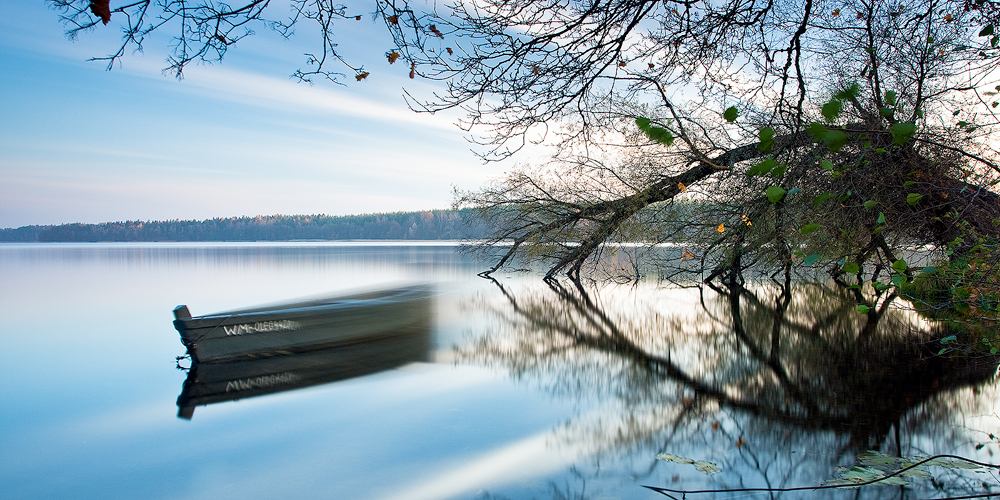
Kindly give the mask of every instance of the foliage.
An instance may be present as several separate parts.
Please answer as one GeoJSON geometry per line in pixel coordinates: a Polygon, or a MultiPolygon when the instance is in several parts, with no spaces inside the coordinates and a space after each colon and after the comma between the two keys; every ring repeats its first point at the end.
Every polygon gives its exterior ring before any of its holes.
{"type": "Polygon", "coordinates": [[[0,229],[0,241],[37,242],[142,241],[273,241],[303,239],[320,240],[385,239],[406,240],[426,240],[475,238],[482,235],[484,228],[474,223],[470,211],[435,210],[419,212],[403,212],[345,216],[313,215],[237,217],[205,220],[137,221],[126,221],[97,224],[69,224],[54,226],[30,226],[14,229],[0,229]]]}

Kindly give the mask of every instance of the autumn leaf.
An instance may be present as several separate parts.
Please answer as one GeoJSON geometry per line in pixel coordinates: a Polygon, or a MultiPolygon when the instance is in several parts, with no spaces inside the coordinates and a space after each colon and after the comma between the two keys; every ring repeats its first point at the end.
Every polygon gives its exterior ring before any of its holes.
{"type": "Polygon", "coordinates": [[[532,65],[532,71],[535,76],[537,76],[541,73],[540,72],[537,65],[532,65]]]}
{"type": "Polygon", "coordinates": [[[953,17],[951,14],[946,14],[944,18],[946,22],[950,23],[951,22],[952,22],[954,18],[953,17]]]}
{"type": "Polygon", "coordinates": [[[716,421],[711,424],[711,426],[713,431],[718,431],[718,430],[720,426],[720,422],[716,421]]]}
{"type": "Polygon", "coordinates": [[[648,63],[648,68],[651,70],[655,68],[655,65],[651,63],[648,63]]]}
{"type": "Polygon", "coordinates": [[[370,73],[368,72],[364,72],[360,73],[355,76],[356,80],[360,82],[368,77],[370,73]]]}
{"type": "Polygon", "coordinates": [[[108,24],[111,16],[110,5],[110,0],[90,0],[90,9],[93,14],[101,19],[104,25],[108,24]]]}
{"type": "Polygon", "coordinates": [[[401,56],[399,53],[394,50],[387,54],[386,55],[389,63],[392,64],[401,56]]]}
{"type": "Polygon", "coordinates": [[[355,15],[355,20],[359,21],[362,20],[362,16],[361,15],[357,15],[356,17],[355,15]]]}
{"type": "Polygon", "coordinates": [[[678,189],[683,192],[684,191],[685,191],[688,189],[686,185],[684,183],[680,182],[678,184],[678,189]]]}
{"type": "Polygon", "coordinates": [[[412,79],[416,78],[415,77],[415,63],[411,63],[411,69],[409,74],[409,78],[412,79]]]}
{"type": "Polygon", "coordinates": [[[433,24],[428,27],[430,31],[440,38],[444,39],[444,35],[437,29],[435,25],[434,26],[433,24]]]}
{"type": "Polygon", "coordinates": [[[398,25],[398,16],[394,15],[393,15],[386,18],[390,23],[394,25],[398,25]]]}
{"type": "Polygon", "coordinates": [[[840,14],[840,10],[839,8],[832,11],[832,15],[835,16],[839,16],[840,14]]]}
{"type": "Polygon", "coordinates": [[[742,447],[745,443],[743,436],[740,436],[738,439],[737,443],[736,441],[736,446],[738,449],[742,447]]]}
{"type": "Polygon", "coordinates": [[[619,62],[618,66],[623,68],[627,66],[627,63],[623,61],[622,61],[620,62],[619,62]]]}
{"type": "Polygon", "coordinates": [[[453,55],[454,52],[453,52],[452,48],[448,47],[446,47],[446,50],[449,55],[453,55]]]}
{"type": "Polygon", "coordinates": [[[717,232],[722,233],[724,233],[725,229],[724,224],[725,223],[721,224],[717,227],[717,232]]]}

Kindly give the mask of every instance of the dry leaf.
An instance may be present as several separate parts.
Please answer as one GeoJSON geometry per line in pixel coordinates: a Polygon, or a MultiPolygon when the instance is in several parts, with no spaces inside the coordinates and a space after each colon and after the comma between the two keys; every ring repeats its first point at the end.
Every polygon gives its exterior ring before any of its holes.
{"type": "Polygon", "coordinates": [[[686,185],[681,182],[679,182],[678,185],[678,189],[681,191],[686,191],[687,189],[686,185]]]}
{"type": "Polygon", "coordinates": [[[355,20],[359,21],[362,20],[362,16],[361,15],[357,15],[356,17],[355,15],[355,20]]]}
{"type": "Polygon", "coordinates": [[[446,50],[449,55],[453,55],[453,51],[450,47],[446,47],[446,50]]]}
{"type": "Polygon", "coordinates": [[[430,31],[440,38],[444,39],[444,35],[436,28],[437,27],[433,24],[429,26],[430,31]]]}
{"type": "Polygon", "coordinates": [[[832,15],[835,16],[839,16],[840,14],[840,10],[839,8],[832,11],[832,15]]]}
{"type": "Polygon", "coordinates": [[[398,25],[398,16],[394,15],[390,16],[385,19],[390,22],[390,23],[394,25],[398,25]]]}
{"type": "Polygon", "coordinates": [[[394,50],[392,51],[386,55],[387,58],[389,63],[392,64],[401,56],[399,53],[394,50]]]}
{"type": "Polygon", "coordinates": [[[725,229],[724,224],[725,223],[721,224],[717,227],[717,232],[722,233],[724,233],[725,229]]]}
{"type": "Polygon", "coordinates": [[[742,447],[745,443],[743,436],[740,436],[737,442],[736,441],[736,446],[738,449],[742,447]]]}
{"type": "Polygon", "coordinates": [[[713,422],[711,426],[713,431],[718,431],[718,430],[720,426],[720,422],[716,421],[714,422],[713,422]]]}
{"type": "Polygon", "coordinates": [[[415,77],[415,63],[411,63],[411,69],[409,74],[409,78],[412,79],[416,78],[415,77]]]}
{"type": "Polygon", "coordinates": [[[90,9],[93,14],[101,19],[104,25],[108,24],[111,16],[110,5],[110,0],[90,0],[90,9]]]}
{"type": "Polygon", "coordinates": [[[627,63],[623,61],[621,62],[619,62],[618,66],[623,68],[627,66],[627,63]]]}
{"type": "Polygon", "coordinates": [[[360,82],[369,76],[369,72],[363,72],[361,73],[360,73],[355,76],[356,80],[360,82]]]}

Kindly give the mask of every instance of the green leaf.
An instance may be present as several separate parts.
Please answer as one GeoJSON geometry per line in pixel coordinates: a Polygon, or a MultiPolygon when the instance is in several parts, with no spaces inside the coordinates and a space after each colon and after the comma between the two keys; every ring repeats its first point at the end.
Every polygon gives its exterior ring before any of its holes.
{"type": "Polygon", "coordinates": [[[859,272],[860,268],[859,264],[852,262],[847,262],[843,267],[843,271],[849,274],[856,274],[859,272]]]}
{"type": "Polygon", "coordinates": [[[851,196],[852,192],[848,189],[844,194],[840,196],[837,200],[839,203],[843,203],[851,196]]]}
{"type": "Polygon", "coordinates": [[[637,117],[635,122],[638,127],[648,138],[665,146],[669,146],[674,142],[674,137],[670,131],[661,127],[651,126],[649,118],[641,117],[637,117]]]}
{"type": "Polygon", "coordinates": [[[818,196],[814,199],[812,203],[815,209],[817,208],[835,195],[836,194],[831,192],[827,192],[818,196]]]}
{"type": "Polygon", "coordinates": [[[849,86],[839,91],[834,97],[841,100],[848,100],[853,98],[857,98],[860,93],[860,87],[858,83],[854,82],[849,86]]]}
{"type": "Polygon", "coordinates": [[[902,145],[909,141],[913,136],[915,134],[916,128],[915,124],[911,122],[902,122],[891,125],[891,133],[894,144],[902,145]]]}
{"type": "Polygon", "coordinates": [[[953,343],[957,342],[957,336],[953,334],[945,337],[940,340],[941,345],[942,344],[946,344],[953,343]]]}
{"type": "Polygon", "coordinates": [[[906,198],[906,201],[909,205],[914,206],[919,202],[923,195],[918,193],[909,193],[906,198]]]}
{"type": "Polygon", "coordinates": [[[824,144],[830,151],[835,152],[839,151],[847,142],[850,137],[842,131],[830,129],[815,121],[805,129],[816,141],[824,144]]]}
{"type": "Polygon", "coordinates": [[[812,254],[806,257],[805,257],[803,261],[803,265],[810,266],[814,264],[821,258],[821,254],[812,254]]]}
{"type": "Polygon", "coordinates": [[[833,163],[828,160],[825,159],[821,161],[821,168],[824,170],[830,171],[834,170],[835,167],[833,163]]]}
{"type": "Polygon", "coordinates": [[[823,105],[821,113],[828,122],[834,122],[841,113],[843,108],[843,102],[838,99],[834,99],[823,105]]]}
{"type": "Polygon", "coordinates": [[[904,259],[899,259],[892,263],[892,268],[896,271],[900,273],[904,273],[908,268],[908,266],[904,259]]]}
{"type": "Polygon", "coordinates": [[[866,305],[860,305],[856,306],[856,311],[862,314],[868,314],[870,310],[870,307],[866,305]]]}
{"type": "Polygon", "coordinates": [[[903,187],[907,187],[916,183],[916,181],[910,180],[906,181],[904,181],[903,186],[903,187]]]}
{"type": "Polygon", "coordinates": [[[884,100],[887,106],[895,106],[897,103],[897,92],[889,90],[885,92],[885,96],[884,100]]]}
{"type": "Polygon", "coordinates": [[[800,229],[800,234],[805,235],[811,234],[821,227],[821,225],[816,223],[812,223],[804,226],[800,229]]]}
{"type": "Polygon", "coordinates": [[[754,176],[766,174],[768,172],[773,168],[778,165],[777,161],[772,158],[766,158],[760,163],[750,168],[746,171],[746,176],[754,176]]]}
{"type": "Polygon", "coordinates": [[[906,277],[903,275],[895,275],[891,280],[894,285],[899,286],[906,282],[906,277]]]}
{"type": "Polygon", "coordinates": [[[778,186],[771,186],[766,189],[765,193],[769,201],[774,204],[781,200],[784,196],[786,192],[784,189],[778,186]]]}
{"type": "Polygon", "coordinates": [[[794,187],[792,188],[787,191],[786,196],[790,196],[795,194],[801,191],[798,187],[794,187]]]}
{"type": "Polygon", "coordinates": [[[779,164],[778,166],[773,169],[770,173],[771,177],[779,178],[783,176],[787,170],[787,166],[783,164],[779,164]]]}
{"type": "Polygon", "coordinates": [[[873,200],[869,200],[864,202],[863,207],[864,205],[864,209],[869,210],[875,207],[877,203],[877,202],[873,200]]]}
{"type": "Polygon", "coordinates": [[[775,144],[774,138],[775,130],[769,127],[764,127],[759,130],[759,137],[760,141],[757,148],[762,152],[769,152],[773,149],[775,144]]]}
{"type": "Polygon", "coordinates": [[[880,212],[878,217],[877,219],[877,223],[880,224],[884,224],[886,220],[884,214],[885,213],[880,212]]]}
{"type": "Polygon", "coordinates": [[[979,36],[982,37],[990,36],[994,34],[994,24],[990,24],[986,26],[980,31],[979,36]]]}
{"type": "Polygon", "coordinates": [[[936,272],[936,267],[934,266],[927,266],[923,268],[922,268],[921,272],[924,274],[932,274],[936,272]]]}
{"type": "Polygon", "coordinates": [[[879,114],[884,117],[891,117],[894,115],[895,111],[893,108],[889,107],[881,107],[879,110],[879,114]]]}
{"type": "Polygon", "coordinates": [[[726,121],[730,123],[734,122],[738,116],[738,111],[735,106],[731,106],[725,110],[723,116],[726,121]]]}

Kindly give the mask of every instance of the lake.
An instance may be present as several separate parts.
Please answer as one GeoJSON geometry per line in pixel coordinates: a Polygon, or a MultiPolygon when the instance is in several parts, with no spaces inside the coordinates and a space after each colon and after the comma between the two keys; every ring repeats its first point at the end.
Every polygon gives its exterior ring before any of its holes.
{"type": "MultiPolygon", "coordinates": [[[[475,275],[488,266],[449,243],[289,243],[0,244],[2,362],[0,366],[0,481],[3,498],[110,498],[561,499],[666,499],[648,486],[679,490],[814,487],[828,481],[862,481],[894,472],[917,458],[945,454],[996,464],[1000,445],[996,356],[939,353],[942,333],[899,304],[872,303],[878,314],[859,315],[851,292],[823,284],[757,284],[743,288],[678,288],[647,281],[625,285],[549,283],[529,272],[498,274],[494,282],[475,275]],[[429,343],[421,360],[363,376],[272,394],[198,406],[191,420],[179,418],[177,403],[189,366],[170,311],[185,303],[194,316],[291,300],[415,284],[431,286],[429,343]]],[[[886,481],[894,484],[835,489],[689,494],[686,498],[940,498],[1000,491],[996,470],[944,457],[886,481]]]]}

